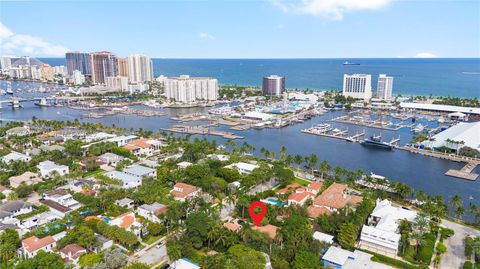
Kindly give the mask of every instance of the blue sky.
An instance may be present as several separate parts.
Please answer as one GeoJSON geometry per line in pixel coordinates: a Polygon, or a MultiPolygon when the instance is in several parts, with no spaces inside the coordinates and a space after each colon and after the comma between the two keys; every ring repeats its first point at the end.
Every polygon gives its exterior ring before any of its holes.
{"type": "Polygon", "coordinates": [[[215,1],[20,1],[0,1],[0,55],[60,56],[66,51],[88,51],[109,50],[121,56],[133,53],[144,53],[156,58],[358,58],[379,57],[391,58],[398,57],[480,57],[480,0],[456,1],[440,0],[436,1],[348,0],[314,0],[294,1],[285,0],[215,1]]]}

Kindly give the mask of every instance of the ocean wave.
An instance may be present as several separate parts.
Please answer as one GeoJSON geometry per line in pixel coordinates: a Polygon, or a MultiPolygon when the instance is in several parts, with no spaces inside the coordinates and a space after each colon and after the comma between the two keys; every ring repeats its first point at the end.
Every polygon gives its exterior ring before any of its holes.
{"type": "Polygon", "coordinates": [[[480,75],[480,72],[462,72],[462,74],[473,75],[480,75]]]}

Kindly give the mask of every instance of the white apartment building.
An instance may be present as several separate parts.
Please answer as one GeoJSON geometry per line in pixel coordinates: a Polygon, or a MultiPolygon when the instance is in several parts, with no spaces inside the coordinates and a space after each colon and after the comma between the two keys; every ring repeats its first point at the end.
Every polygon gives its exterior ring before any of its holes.
{"type": "Polygon", "coordinates": [[[153,64],[151,59],[147,55],[139,54],[134,54],[127,57],[128,69],[128,79],[130,83],[142,83],[154,80],[153,79],[153,64]]]}
{"type": "Polygon", "coordinates": [[[416,218],[417,214],[415,211],[409,210],[402,207],[393,205],[390,201],[385,199],[386,200],[377,200],[376,206],[368,219],[368,225],[363,225],[359,243],[359,247],[365,249],[384,255],[394,257],[396,256],[401,236],[399,230],[399,225],[402,220],[412,221],[416,218]]]}
{"type": "Polygon", "coordinates": [[[218,83],[217,79],[212,78],[208,77],[191,77],[187,75],[182,75],[178,77],[172,77],[165,80],[165,89],[166,97],[175,101],[185,103],[190,103],[199,100],[212,101],[217,100],[219,95],[218,90],[218,83]]]}
{"type": "Polygon", "coordinates": [[[0,58],[0,63],[1,69],[5,71],[10,69],[12,67],[11,64],[11,57],[7,57],[5,56],[0,58]]]}
{"type": "Polygon", "coordinates": [[[109,88],[123,91],[128,89],[128,79],[127,77],[117,76],[115,77],[106,77],[106,86],[109,88]]]}
{"type": "Polygon", "coordinates": [[[367,74],[354,74],[350,75],[345,73],[343,81],[343,95],[346,97],[350,97],[358,99],[368,100],[372,98],[371,75],[367,74]]]}
{"type": "Polygon", "coordinates": [[[393,81],[393,77],[389,76],[385,74],[380,74],[378,78],[377,85],[377,98],[385,100],[388,100],[392,98],[393,81]]]}
{"type": "Polygon", "coordinates": [[[52,176],[53,173],[56,172],[61,176],[65,175],[69,173],[69,167],[64,165],[58,165],[55,163],[51,161],[47,160],[47,161],[40,162],[37,166],[39,170],[40,174],[43,178],[52,176]]]}
{"type": "Polygon", "coordinates": [[[82,73],[82,72],[78,70],[74,70],[72,76],[72,78],[74,85],[80,85],[84,83],[85,83],[85,77],[82,73]]]}

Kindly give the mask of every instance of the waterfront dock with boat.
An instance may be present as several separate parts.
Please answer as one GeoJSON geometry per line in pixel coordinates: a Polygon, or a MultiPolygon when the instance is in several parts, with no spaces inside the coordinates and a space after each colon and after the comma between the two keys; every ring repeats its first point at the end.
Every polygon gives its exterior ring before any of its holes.
{"type": "Polygon", "coordinates": [[[228,139],[243,139],[244,137],[236,135],[234,133],[215,130],[211,127],[214,125],[208,125],[189,126],[183,125],[174,125],[168,128],[161,128],[161,130],[165,131],[185,134],[189,134],[208,135],[219,136],[228,139]]]}
{"type": "Polygon", "coordinates": [[[445,175],[469,180],[475,180],[478,178],[479,174],[473,172],[477,166],[478,164],[479,163],[469,162],[463,168],[459,170],[453,169],[449,169],[445,174],[445,175]]]}

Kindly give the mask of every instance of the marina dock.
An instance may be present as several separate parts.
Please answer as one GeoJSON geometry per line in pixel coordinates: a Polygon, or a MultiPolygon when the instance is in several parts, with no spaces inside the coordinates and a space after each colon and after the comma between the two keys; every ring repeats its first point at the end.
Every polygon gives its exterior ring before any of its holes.
{"type": "Polygon", "coordinates": [[[313,128],[308,128],[301,131],[301,132],[314,135],[321,136],[338,139],[344,140],[350,142],[360,142],[361,137],[365,136],[365,132],[359,133],[356,134],[352,136],[348,136],[348,130],[341,130],[328,128],[324,128],[312,127],[313,128]]]}
{"type": "Polygon", "coordinates": [[[368,127],[371,128],[381,129],[393,131],[397,131],[404,127],[403,125],[399,124],[393,124],[390,122],[386,122],[376,121],[361,119],[345,115],[332,119],[331,121],[345,124],[349,124],[368,127]]]}
{"type": "Polygon", "coordinates": [[[218,136],[228,139],[242,139],[245,137],[235,135],[234,133],[221,131],[216,130],[212,129],[210,125],[204,126],[200,125],[196,126],[174,125],[169,128],[163,128],[160,130],[166,131],[173,132],[177,133],[190,134],[209,135],[218,136]]]}
{"type": "Polygon", "coordinates": [[[479,175],[479,174],[473,172],[477,166],[479,164],[475,163],[467,163],[463,168],[459,170],[453,169],[449,169],[445,174],[445,175],[453,177],[455,177],[463,179],[472,180],[472,181],[476,180],[479,175]]]}

